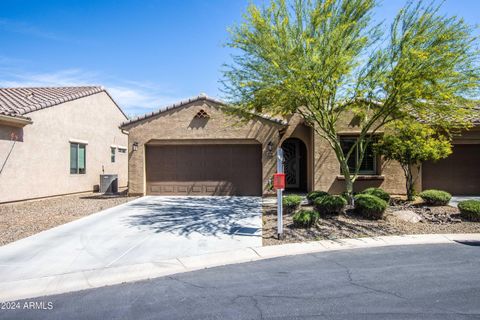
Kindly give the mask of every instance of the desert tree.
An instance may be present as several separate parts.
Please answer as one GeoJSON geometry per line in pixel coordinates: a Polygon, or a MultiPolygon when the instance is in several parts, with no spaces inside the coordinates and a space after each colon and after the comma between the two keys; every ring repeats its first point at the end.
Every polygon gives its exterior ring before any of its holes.
{"type": "Polygon", "coordinates": [[[243,22],[231,28],[227,46],[233,49],[232,62],[224,66],[222,83],[226,99],[239,110],[259,112],[277,116],[300,114],[319,136],[323,137],[334,151],[345,179],[346,192],[351,195],[367,148],[386,124],[413,114],[417,119],[448,128],[453,124],[462,125],[479,90],[478,52],[472,27],[459,18],[442,15],[438,4],[412,1],[399,11],[388,29],[384,23],[375,23],[373,17],[376,0],[271,0],[269,5],[262,7],[252,4],[244,15],[243,22]],[[343,150],[338,133],[338,119],[349,116],[358,118],[358,138],[348,151],[343,150]],[[355,168],[348,167],[349,159],[356,153],[359,159],[355,168]]]}
{"type": "Polygon", "coordinates": [[[427,161],[436,161],[448,157],[452,152],[451,137],[445,133],[436,130],[430,126],[419,122],[414,119],[405,119],[402,121],[396,121],[389,124],[385,134],[374,146],[376,150],[379,154],[383,155],[386,160],[395,160],[400,164],[404,172],[405,177],[407,200],[412,201],[415,193],[414,186],[422,162],[427,161]]]}

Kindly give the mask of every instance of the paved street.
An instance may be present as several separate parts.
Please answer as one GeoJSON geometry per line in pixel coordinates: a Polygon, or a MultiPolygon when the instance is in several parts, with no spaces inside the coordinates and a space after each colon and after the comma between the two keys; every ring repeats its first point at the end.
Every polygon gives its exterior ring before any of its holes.
{"type": "Polygon", "coordinates": [[[286,257],[215,268],[130,284],[126,284],[23,301],[19,302],[22,310],[12,311],[1,310],[0,318],[9,319],[158,319],[345,319],[480,319],[480,246],[457,244],[436,244],[387,247],[338,251],[286,257]],[[28,310],[23,308],[24,302],[43,302],[46,307],[50,302],[53,310],[28,310]]]}
{"type": "MultiPolygon", "coordinates": [[[[239,248],[261,246],[261,197],[144,197],[121,206],[115,207],[49,230],[4,246],[0,247],[0,284],[9,283],[15,287],[15,281],[19,281],[112,267],[118,267],[202,254],[239,248]]],[[[53,279],[50,287],[55,285],[53,279]]]]}

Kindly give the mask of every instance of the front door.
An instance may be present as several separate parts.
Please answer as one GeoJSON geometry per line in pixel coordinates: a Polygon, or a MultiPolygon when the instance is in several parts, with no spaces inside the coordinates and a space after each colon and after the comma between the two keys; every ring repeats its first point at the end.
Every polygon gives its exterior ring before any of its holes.
{"type": "Polygon", "coordinates": [[[291,141],[286,140],[282,145],[282,148],[284,152],[284,171],[286,175],[286,189],[298,189],[300,186],[300,171],[299,173],[300,167],[299,146],[299,142],[295,140],[291,141]]]}

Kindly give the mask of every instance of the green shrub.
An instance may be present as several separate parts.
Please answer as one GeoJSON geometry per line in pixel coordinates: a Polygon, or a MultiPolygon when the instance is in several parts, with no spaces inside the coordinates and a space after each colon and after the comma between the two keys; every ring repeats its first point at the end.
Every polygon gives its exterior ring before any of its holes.
{"type": "Polygon", "coordinates": [[[439,190],[435,190],[431,189],[432,190],[426,190],[420,193],[419,195],[427,205],[439,206],[448,204],[452,196],[447,192],[439,190]]]}
{"type": "Polygon", "coordinates": [[[311,210],[300,210],[293,215],[293,221],[295,226],[298,227],[310,227],[314,225],[317,221],[320,215],[316,212],[311,210]]]}
{"type": "Polygon", "coordinates": [[[309,204],[313,204],[314,202],[317,198],[329,195],[328,192],[322,191],[313,191],[309,193],[308,193],[306,197],[309,204]]]}
{"type": "Polygon", "coordinates": [[[355,211],[365,218],[375,220],[383,218],[383,214],[387,207],[387,202],[379,197],[369,194],[360,194],[355,197],[355,211]]]}
{"type": "Polygon", "coordinates": [[[462,217],[468,220],[473,221],[480,221],[480,201],[478,200],[466,200],[458,203],[458,207],[460,211],[462,217]]]}
{"type": "Polygon", "coordinates": [[[302,196],[298,195],[292,195],[294,194],[290,195],[287,195],[283,197],[282,202],[283,206],[287,212],[292,212],[299,208],[300,204],[302,200],[302,196]]]}
{"type": "Polygon", "coordinates": [[[390,199],[390,195],[382,189],[380,188],[370,187],[372,188],[368,188],[363,191],[362,190],[362,194],[368,194],[373,195],[389,203],[390,199]]]}
{"type": "Polygon", "coordinates": [[[328,195],[315,199],[314,204],[315,210],[321,214],[330,215],[330,214],[337,215],[343,212],[348,202],[342,197],[337,195],[328,195]]]}

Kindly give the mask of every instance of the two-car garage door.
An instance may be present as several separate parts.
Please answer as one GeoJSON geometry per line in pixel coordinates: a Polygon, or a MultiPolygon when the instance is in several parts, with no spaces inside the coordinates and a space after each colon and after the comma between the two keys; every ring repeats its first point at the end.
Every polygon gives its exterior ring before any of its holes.
{"type": "Polygon", "coordinates": [[[423,189],[439,189],[447,191],[455,195],[480,195],[480,144],[456,144],[453,148],[453,153],[448,157],[437,162],[425,162],[422,166],[422,185],[423,189]]]}
{"type": "Polygon", "coordinates": [[[186,145],[156,145],[146,146],[146,189],[148,195],[227,195],[258,196],[262,195],[262,175],[261,144],[221,144],[202,145],[198,144],[186,145]]]}

